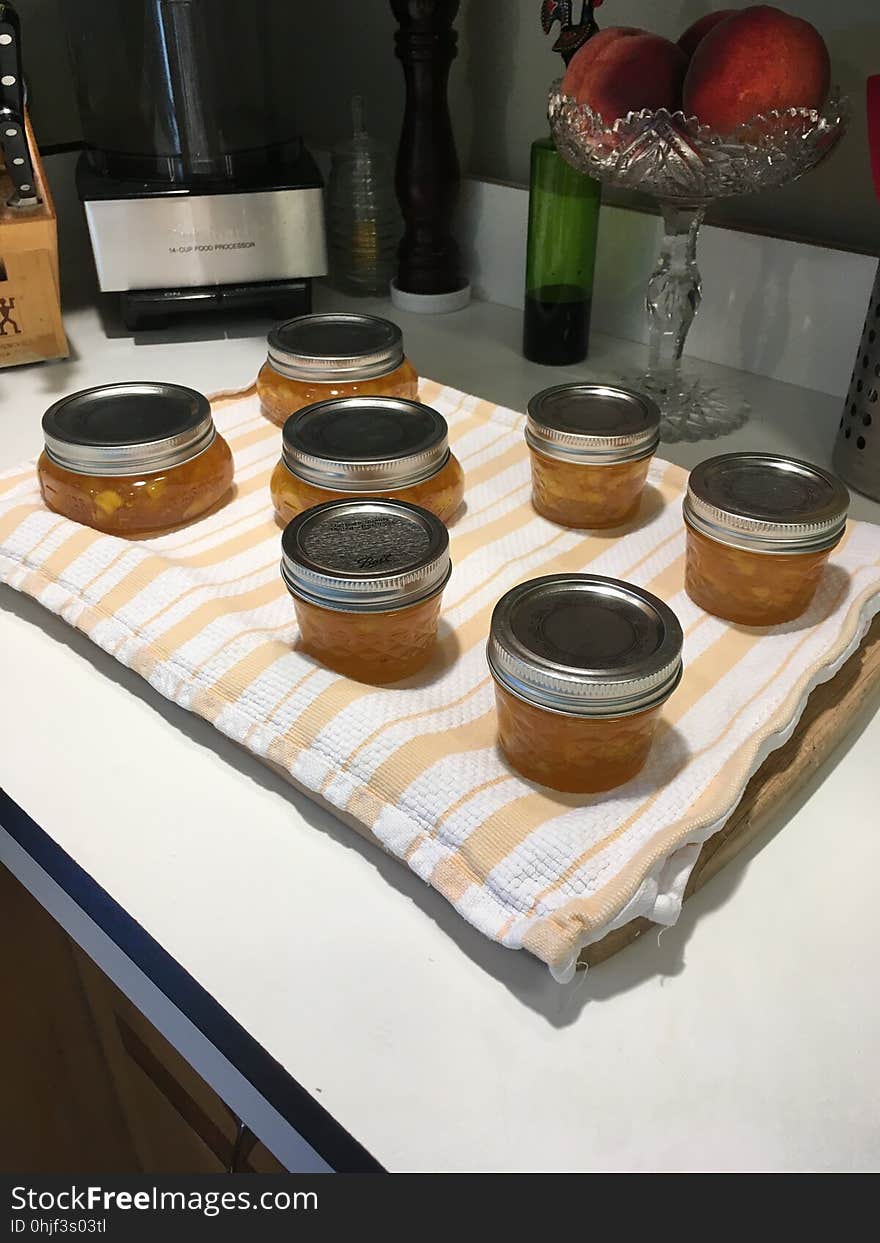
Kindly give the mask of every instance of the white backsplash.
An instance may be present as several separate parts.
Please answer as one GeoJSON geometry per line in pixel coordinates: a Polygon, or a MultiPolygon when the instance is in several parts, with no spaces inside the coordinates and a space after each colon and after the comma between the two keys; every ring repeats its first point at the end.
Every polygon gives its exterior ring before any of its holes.
{"type": "MultiPolygon", "coordinates": [[[[698,259],[703,278],[703,302],[687,341],[687,354],[841,397],[847,390],[877,264],[873,257],[704,225],[698,241],[698,259]]],[[[458,235],[467,256],[468,273],[476,296],[512,307],[523,306],[528,192],[518,187],[468,179],[463,184],[458,235]]],[[[645,288],[657,254],[661,227],[659,216],[606,205],[601,210],[592,314],[592,330],[625,339],[647,343],[648,329],[644,306],[645,288]]]]}

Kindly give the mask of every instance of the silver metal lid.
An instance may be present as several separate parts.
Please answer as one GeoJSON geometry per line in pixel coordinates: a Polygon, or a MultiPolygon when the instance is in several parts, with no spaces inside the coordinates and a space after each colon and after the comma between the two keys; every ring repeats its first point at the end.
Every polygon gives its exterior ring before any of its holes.
{"type": "Polygon", "coordinates": [[[706,459],[691,472],[683,508],[685,520],[692,528],[726,545],[750,551],[779,554],[822,551],[835,545],[844,531],[850,498],[847,489],[833,474],[804,461],[764,453],[733,453],[706,459]]]}
{"type": "Polygon", "coordinates": [[[358,314],[308,314],[294,318],[273,329],[268,336],[268,361],[274,370],[290,378],[306,381],[321,382],[366,380],[380,376],[396,369],[404,360],[402,333],[397,325],[382,318],[358,314]]]}
{"type": "Polygon", "coordinates": [[[449,461],[448,430],[445,419],[431,407],[407,399],[376,397],[335,398],[303,408],[285,421],[282,438],[282,458],[290,473],[318,487],[345,492],[395,490],[414,485],[436,474],[449,461]]]}
{"type": "Polygon", "coordinates": [[[660,437],[660,412],[657,404],[644,394],[624,388],[603,384],[571,383],[550,387],[532,397],[528,404],[526,439],[529,446],[552,458],[586,464],[613,464],[636,460],[649,456],[656,450],[660,437]]]}
{"type": "Polygon", "coordinates": [[[492,617],[486,658],[498,683],[518,698],[545,709],[573,716],[606,717],[626,715],[658,706],[672,693],[681,678],[683,633],[675,615],[662,601],[639,587],[603,576],[583,574],[561,574],[537,578],[514,587],[499,600],[492,617]]]}
{"type": "Polygon", "coordinates": [[[42,425],[47,456],[66,470],[86,475],[127,476],[151,473],[185,463],[211,446],[216,434],[209,402],[202,394],[182,386],[161,382],[131,382],[99,386],[68,395],[52,405],[43,416],[42,425]]]}
{"type": "Polygon", "coordinates": [[[292,595],[329,609],[350,612],[383,612],[415,604],[443,589],[450,575],[449,538],[445,525],[428,511],[405,502],[381,499],[335,500],[304,511],[288,524],[283,534],[281,574],[292,595]]]}

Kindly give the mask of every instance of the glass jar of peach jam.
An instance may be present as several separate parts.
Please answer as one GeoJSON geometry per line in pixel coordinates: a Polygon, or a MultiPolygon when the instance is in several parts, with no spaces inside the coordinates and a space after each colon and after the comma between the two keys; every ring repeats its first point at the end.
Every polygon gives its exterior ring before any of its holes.
{"type": "Polygon", "coordinates": [[[416,399],[418,395],[418,375],[404,355],[402,333],[398,325],[379,317],[342,313],[305,315],[292,319],[272,330],[269,335],[267,360],[258,375],[257,390],[263,414],[281,427],[290,415],[309,405],[336,397],[376,395],[416,399]]]}
{"type": "Polygon", "coordinates": [[[342,398],[316,404],[291,417],[283,426],[282,455],[269,483],[277,516],[284,524],[309,507],[343,496],[385,496],[419,505],[436,514],[444,522],[449,522],[461,505],[464,491],[464,473],[448,446],[448,429],[444,418],[432,408],[414,401],[389,398],[342,398]]]}
{"type": "Polygon", "coordinates": [[[442,593],[451,573],[448,532],[442,522],[424,508],[395,500],[361,499],[329,502],[303,512],[286,527],[282,540],[282,575],[293,599],[299,628],[301,649],[331,669],[355,680],[382,685],[413,676],[430,661],[435,645],[442,593]]]}
{"type": "Polygon", "coordinates": [[[611,578],[584,574],[561,574],[532,579],[513,588],[495,605],[486,656],[495,682],[499,740],[510,763],[526,778],[557,790],[582,793],[608,790],[624,783],[639,773],[649,754],[662,706],[678,685],[682,672],[682,631],[676,616],[664,603],[643,589],[611,578]]]}
{"type": "Polygon", "coordinates": [[[525,437],[531,452],[532,500],[537,512],[554,523],[573,528],[602,528],[620,525],[632,516],[638,507],[652,457],[659,442],[660,411],[649,397],[623,388],[597,384],[575,383],[555,386],[538,393],[529,402],[525,437]]]}
{"type": "Polygon", "coordinates": [[[849,492],[835,476],[804,461],[760,453],[736,453],[717,456],[700,463],[690,474],[683,510],[687,534],[685,587],[689,596],[699,607],[730,622],[751,626],[769,626],[791,621],[806,611],[815,593],[830,553],[843,536],[849,505],[849,492]]]}
{"type": "Polygon", "coordinates": [[[114,535],[126,536],[165,531],[199,517],[228,496],[233,482],[233,459],[227,443],[215,430],[209,402],[201,393],[178,385],[154,382],[109,384],[75,393],[59,400],[47,410],[42,420],[45,448],[38,461],[38,476],[43,499],[50,509],[80,523],[114,535]]]}

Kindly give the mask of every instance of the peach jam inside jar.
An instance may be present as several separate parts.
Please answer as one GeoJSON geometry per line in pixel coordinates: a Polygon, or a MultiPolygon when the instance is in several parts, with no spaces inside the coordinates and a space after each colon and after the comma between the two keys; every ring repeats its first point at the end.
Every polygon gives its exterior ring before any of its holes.
{"type": "Polygon", "coordinates": [[[442,593],[451,573],[448,532],[442,522],[424,508],[395,500],[360,499],[333,501],[305,511],[288,525],[282,538],[282,576],[293,599],[300,631],[300,648],[331,669],[357,681],[380,685],[395,682],[419,672],[429,661],[435,646],[442,593]]]}
{"type": "Polygon", "coordinates": [[[114,535],[127,536],[161,532],[198,518],[227,496],[233,483],[233,461],[228,445],[216,431],[209,402],[201,393],[178,385],[156,382],[107,384],[66,396],[48,408],[42,420],[45,448],[38,461],[38,478],[46,506],[74,521],[114,535]]]}
{"type": "Polygon", "coordinates": [[[807,462],[763,453],[732,453],[711,458],[699,464],[690,474],[683,510],[687,534],[685,587],[689,596],[699,607],[730,622],[751,626],[769,626],[789,622],[806,611],[816,591],[830,553],[844,535],[849,503],[849,492],[835,476],[807,462]]]}
{"type": "Polygon", "coordinates": [[[404,355],[402,333],[397,325],[379,317],[342,313],[305,315],[289,320],[269,333],[267,360],[257,378],[257,390],[263,414],[281,427],[290,415],[312,404],[337,397],[375,395],[416,399],[418,395],[418,375],[404,355]]]}
{"type": "Polygon", "coordinates": [[[463,470],[449,448],[446,419],[429,406],[403,399],[368,397],[338,399],[317,404],[290,418],[283,427],[282,457],[271,478],[271,490],[277,516],[284,525],[304,509],[342,496],[388,496],[422,506],[437,515],[444,522],[449,522],[461,505],[464,489],[463,470]]]}
{"type": "Polygon", "coordinates": [[[633,515],[638,506],[651,460],[659,442],[660,410],[649,397],[627,389],[600,384],[574,383],[555,386],[538,393],[529,401],[525,437],[530,450],[532,477],[532,502],[538,513],[556,524],[574,528],[602,528],[620,525],[633,515]]]}
{"type": "Polygon", "coordinates": [[[561,573],[520,583],[499,600],[492,615],[487,657],[495,683],[499,741],[511,765],[527,779],[561,791],[579,793],[604,791],[625,783],[641,770],[649,754],[662,706],[678,685],[682,672],[682,629],[673,612],[662,601],[640,588],[605,576],[561,573]]]}

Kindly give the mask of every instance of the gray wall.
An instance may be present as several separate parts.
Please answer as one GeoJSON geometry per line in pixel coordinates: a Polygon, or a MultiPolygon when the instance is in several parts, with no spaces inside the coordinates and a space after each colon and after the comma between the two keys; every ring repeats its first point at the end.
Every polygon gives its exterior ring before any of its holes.
{"type": "MultiPolygon", "coordinates": [[[[880,72],[880,10],[875,0],[780,0],[779,6],[818,25],[829,45],[834,80],[853,100],[853,122],[840,147],[826,165],[799,183],[771,193],[731,200],[712,209],[709,219],[723,223],[880,254],[880,207],[874,197],[867,152],[864,107],[865,77],[880,72]]],[[[488,0],[464,0],[459,20],[464,46],[463,75],[470,79],[474,121],[467,153],[467,167],[482,176],[523,183],[528,179],[528,139],[542,130],[547,85],[559,70],[539,28],[537,0],[501,5],[488,0]],[[506,14],[506,28],[493,38],[493,25],[502,9],[506,14]]],[[[747,7],[738,0],[609,0],[596,12],[601,25],[642,25],[675,39],[688,24],[703,13],[726,7],[747,7]]]]}
{"type": "MultiPolygon", "coordinates": [[[[835,79],[853,99],[854,118],[849,132],[832,160],[800,183],[775,192],[732,200],[713,209],[710,220],[872,253],[880,253],[880,211],[871,186],[864,116],[865,76],[880,71],[880,11],[875,0],[782,0],[782,6],[820,26],[831,50],[835,79]]],[[[526,184],[530,141],[544,131],[546,90],[561,63],[539,30],[540,0],[462,0],[459,16],[460,51],[451,73],[450,98],[463,170],[478,176],[526,184]]],[[[281,60],[296,77],[299,127],[314,144],[329,145],[348,133],[348,98],[358,91],[366,97],[370,129],[393,145],[397,140],[403,97],[400,69],[393,55],[394,23],[387,0],[287,0],[281,7],[288,34],[280,43],[281,60]]],[[[17,0],[24,27],[25,57],[38,140],[44,145],[77,140],[79,130],[60,20],[60,0],[17,0]]],[[[607,0],[598,13],[601,25],[642,24],[673,38],[695,17],[712,9],[736,5],[736,0],[607,0]]]]}

